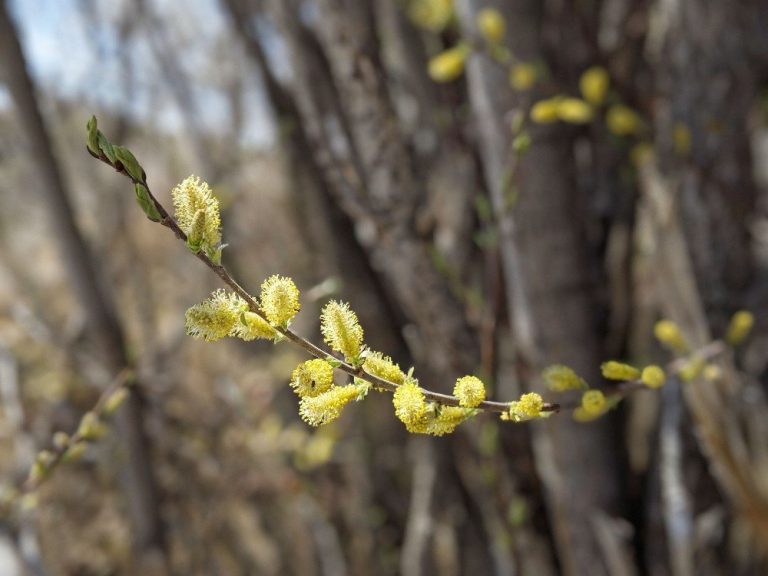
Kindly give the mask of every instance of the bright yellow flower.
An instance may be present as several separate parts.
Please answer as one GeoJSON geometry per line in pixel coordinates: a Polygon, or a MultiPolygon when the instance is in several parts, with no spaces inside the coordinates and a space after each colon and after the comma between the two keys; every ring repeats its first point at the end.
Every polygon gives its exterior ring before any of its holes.
{"type": "Polygon", "coordinates": [[[651,365],[644,368],[641,375],[641,380],[643,384],[651,388],[659,388],[665,384],[666,378],[665,371],[660,367],[655,365],[651,365]]]}
{"type": "Polygon", "coordinates": [[[532,88],[535,84],[538,76],[536,67],[532,64],[528,63],[519,63],[511,67],[509,80],[512,87],[520,91],[526,91],[532,88]]]}
{"type": "Polygon", "coordinates": [[[324,393],[333,386],[333,368],[326,361],[319,359],[313,359],[304,362],[298,366],[293,372],[290,384],[296,394],[301,397],[313,397],[318,395],[324,393]]]}
{"type": "Polygon", "coordinates": [[[606,407],[606,399],[603,393],[598,390],[589,390],[583,394],[581,401],[581,407],[584,412],[589,415],[599,415],[603,413],[606,407]]]}
{"type": "Polygon", "coordinates": [[[421,28],[434,32],[440,32],[449,24],[454,14],[454,9],[453,0],[409,0],[407,13],[412,22],[421,28]]]}
{"type": "Polygon", "coordinates": [[[670,320],[663,319],[657,322],[654,328],[654,335],[659,342],[674,352],[679,353],[684,353],[688,351],[688,345],[679,327],[675,323],[670,320]]]}
{"type": "Polygon", "coordinates": [[[363,362],[363,369],[369,374],[397,384],[402,384],[405,380],[406,376],[397,364],[393,363],[390,357],[384,355],[380,352],[368,351],[363,362]]]}
{"type": "Polygon", "coordinates": [[[603,377],[610,380],[625,381],[635,380],[639,378],[641,374],[640,370],[630,365],[614,361],[609,361],[601,364],[601,370],[603,377]]]}
{"type": "Polygon", "coordinates": [[[558,107],[561,97],[554,97],[549,99],[538,101],[531,107],[530,116],[533,121],[540,124],[547,124],[557,122],[559,119],[558,107]]]}
{"type": "Polygon", "coordinates": [[[558,118],[564,122],[574,124],[584,124],[590,122],[593,117],[593,111],[591,106],[586,102],[577,98],[566,97],[558,100],[557,105],[557,112],[558,118]]]}
{"type": "Polygon", "coordinates": [[[628,107],[623,105],[614,105],[608,110],[606,118],[606,123],[609,130],[614,134],[621,136],[625,136],[639,133],[643,126],[643,121],[635,111],[628,107]]]}
{"type": "Polygon", "coordinates": [[[193,337],[207,341],[213,341],[229,336],[240,320],[240,315],[247,310],[247,304],[237,294],[218,289],[209,298],[202,302],[189,308],[185,315],[187,333],[193,337]]]}
{"type": "Polygon", "coordinates": [[[485,388],[483,382],[475,376],[464,376],[457,380],[454,388],[453,393],[459,400],[460,405],[463,407],[473,408],[477,406],[485,400],[486,394],[485,388]]]}
{"type": "Polygon", "coordinates": [[[498,10],[491,8],[484,8],[477,13],[477,23],[480,33],[489,44],[497,44],[503,40],[506,29],[506,24],[503,16],[498,10]]]}
{"type": "Polygon", "coordinates": [[[393,395],[393,403],[397,418],[407,426],[416,424],[424,415],[427,409],[427,405],[424,394],[416,381],[411,380],[399,386],[393,395]]]}
{"type": "Polygon", "coordinates": [[[308,424],[312,426],[318,426],[327,424],[337,419],[341,414],[346,405],[363,397],[367,390],[367,385],[356,385],[334,386],[325,392],[316,396],[306,396],[301,399],[299,410],[301,418],[308,424]]]}
{"type": "Polygon", "coordinates": [[[274,339],[277,333],[271,325],[259,315],[250,311],[244,311],[231,331],[231,335],[246,341],[251,341],[255,339],[274,339]]]}
{"type": "Polygon", "coordinates": [[[191,235],[197,216],[197,227],[194,240],[203,247],[209,249],[215,248],[221,241],[219,203],[207,183],[192,175],[185,179],[172,190],[172,196],[175,209],[175,217],[179,226],[187,235],[191,235]],[[198,215],[201,210],[203,215],[198,215]]]}
{"type": "Polygon", "coordinates": [[[321,316],[321,331],[325,341],[332,349],[343,354],[347,360],[354,363],[358,360],[362,352],[363,334],[363,329],[359,323],[357,316],[347,303],[335,301],[329,301],[323,309],[321,316]]]}
{"type": "Polygon", "coordinates": [[[754,317],[752,313],[748,311],[742,310],[734,314],[727,330],[725,339],[728,344],[732,346],[736,346],[740,344],[749,336],[754,324],[754,317]]]}
{"type": "Polygon", "coordinates": [[[586,101],[595,106],[599,106],[604,102],[609,86],[610,82],[608,74],[606,70],[599,66],[593,66],[586,70],[582,75],[579,82],[582,95],[586,101]]]}
{"type": "Polygon", "coordinates": [[[428,64],[428,72],[430,77],[437,82],[450,82],[460,77],[463,73],[465,66],[466,60],[470,52],[469,48],[464,44],[461,44],[444,51],[432,58],[428,64]]]}
{"type": "Polygon", "coordinates": [[[563,392],[569,390],[578,390],[587,388],[586,382],[580,377],[569,367],[562,365],[551,365],[542,372],[542,376],[552,391],[559,392],[563,392]]]}
{"type": "Polygon", "coordinates": [[[273,275],[262,283],[261,290],[260,306],[268,321],[272,324],[278,326],[286,327],[290,321],[300,310],[299,292],[293,281],[290,278],[273,275]]]}
{"type": "Polygon", "coordinates": [[[544,406],[543,398],[537,393],[531,392],[522,395],[518,401],[511,402],[509,411],[502,416],[503,419],[508,419],[517,422],[521,422],[537,418],[542,417],[542,410],[544,406]]]}

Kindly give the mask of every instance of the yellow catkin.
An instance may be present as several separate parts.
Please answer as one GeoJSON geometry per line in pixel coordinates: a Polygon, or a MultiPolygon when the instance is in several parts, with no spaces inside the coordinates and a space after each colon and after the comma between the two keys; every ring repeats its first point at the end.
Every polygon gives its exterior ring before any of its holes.
{"type": "Polygon", "coordinates": [[[604,102],[610,83],[608,74],[606,70],[599,66],[593,66],[588,69],[582,74],[579,84],[582,95],[585,100],[594,106],[599,106],[604,102]]]}
{"type": "Polygon", "coordinates": [[[313,397],[324,393],[333,386],[333,367],[325,361],[320,359],[312,359],[302,363],[293,371],[290,384],[295,393],[301,397],[313,397]]]}
{"type": "Polygon", "coordinates": [[[603,393],[598,390],[589,390],[583,394],[581,401],[581,407],[584,412],[589,415],[598,415],[602,414],[606,407],[606,399],[603,393]]]}
{"type": "Polygon", "coordinates": [[[627,381],[639,379],[641,375],[640,370],[630,365],[615,361],[606,361],[601,366],[601,371],[604,378],[617,381],[627,381]]]}
{"type": "Polygon", "coordinates": [[[463,407],[474,408],[484,401],[486,397],[485,387],[482,381],[477,377],[469,375],[459,378],[456,382],[453,393],[459,400],[460,405],[463,407]]]}
{"type": "Polygon", "coordinates": [[[551,390],[557,392],[563,392],[569,390],[579,390],[587,388],[587,383],[570,368],[563,365],[558,364],[547,367],[542,373],[543,378],[551,390]]]}
{"type": "Polygon", "coordinates": [[[560,120],[567,123],[576,124],[582,124],[587,123],[593,119],[593,108],[586,102],[577,98],[566,97],[558,100],[557,105],[557,115],[560,120]]]}
{"type": "Polygon", "coordinates": [[[397,418],[403,422],[407,426],[416,424],[424,415],[427,409],[427,404],[423,392],[415,381],[408,381],[397,388],[393,395],[393,403],[397,418]]]}
{"type": "Polygon", "coordinates": [[[688,345],[679,327],[675,323],[670,320],[663,319],[657,322],[654,328],[654,334],[657,340],[663,345],[674,352],[682,354],[688,352],[688,345]]]}
{"type": "Polygon", "coordinates": [[[337,419],[341,414],[346,405],[353,401],[359,400],[364,395],[367,388],[365,385],[348,385],[344,386],[334,386],[325,392],[316,396],[306,396],[301,399],[299,407],[300,416],[306,423],[312,426],[319,426],[327,424],[337,419]]]}
{"type": "Polygon", "coordinates": [[[187,334],[195,338],[207,341],[214,341],[228,336],[239,321],[241,315],[247,308],[247,304],[237,295],[220,289],[216,291],[207,299],[199,304],[191,307],[186,311],[185,318],[187,334]]]}
{"type": "Polygon", "coordinates": [[[615,105],[609,108],[606,117],[606,124],[609,130],[614,134],[621,136],[626,136],[639,133],[642,129],[643,123],[640,117],[635,111],[628,107],[623,105],[615,105]]]}
{"type": "Polygon", "coordinates": [[[549,99],[538,101],[531,107],[530,116],[533,122],[541,124],[547,124],[559,121],[558,105],[561,98],[559,97],[555,97],[549,99]]]}
{"type": "Polygon", "coordinates": [[[172,189],[172,195],[175,212],[175,217],[180,228],[188,235],[193,231],[196,216],[201,209],[205,217],[197,216],[199,227],[202,219],[202,234],[198,229],[195,233],[202,245],[209,248],[215,247],[221,242],[219,201],[213,194],[208,184],[192,174],[172,189]]]}
{"type": "Polygon", "coordinates": [[[454,14],[454,7],[453,0],[411,0],[408,4],[407,14],[411,21],[420,28],[434,32],[441,32],[451,21],[454,14]]]}
{"type": "Polygon", "coordinates": [[[484,8],[478,12],[476,20],[479,32],[489,44],[498,44],[503,40],[506,29],[506,24],[503,16],[498,10],[491,8],[484,8]]]}
{"type": "Polygon", "coordinates": [[[442,52],[431,59],[428,64],[428,74],[435,82],[450,82],[460,77],[464,71],[466,60],[470,52],[468,46],[461,44],[442,52]]]}
{"type": "Polygon", "coordinates": [[[270,340],[274,339],[277,333],[271,325],[259,315],[250,311],[244,311],[240,316],[238,321],[233,328],[230,335],[241,339],[245,341],[251,341],[257,339],[266,339],[270,340]]]}
{"type": "Polygon", "coordinates": [[[502,415],[502,419],[511,420],[515,422],[521,422],[537,418],[542,417],[542,410],[544,406],[543,398],[537,393],[531,392],[522,395],[518,401],[514,401],[510,403],[509,411],[502,415]]]}
{"type": "Polygon", "coordinates": [[[343,354],[348,361],[354,362],[361,356],[364,332],[359,322],[357,316],[347,303],[335,301],[330,301],[323,309],[321,315],[321,332],[326,343],[334,350],[343,354]]]}
{"type": "Polygon", "coordinates": [[[735,313],[732,317],[727,330],[725,339],[728,344],[732,346],[737,346],[747,339],[754,325],[754,317],[752,313],[748,311],[742,310],[735,313]]]}
{"type": "Polygon", "coordinates": [[[391,358],[379,352],[367,351],[363,364],[363,369],[369,374],[397,384],[402,384],[405,380],[406,376],[399,366],[392,361],[391,358]]]}
{"type": "Polygon", "coordinates": [[[678,372],[680,379],[686,382],[692,381],[701,375],[706,365],[705,359],[694,357],[688,360],[678,372]]]}
{"type": "Polygon", "coordinates": [[[650,388],[659,388],[665,384],[666,379],[666,375],[663,369],[656,365],[649,365],[643,369],[641,376],[641,380],[644,385],[650,388]]]}
{"type": "Polygon", "coordinates": [[[511,86],[515,89],[521,91],[526,91],[531,89],[536,83],[538,76],[537,69],[533,64],[527,63],[520,63],[512,66],[510,70],[509,81],[511,86]]]}
{"type": "Polygon", "coordinates": [[[263,312],[269,322],[274,325],[285,327],[300,310],[299,291],[292,280],[290,278],[277,275],[273,275],[262,283],[260,305],[263,312]]]}

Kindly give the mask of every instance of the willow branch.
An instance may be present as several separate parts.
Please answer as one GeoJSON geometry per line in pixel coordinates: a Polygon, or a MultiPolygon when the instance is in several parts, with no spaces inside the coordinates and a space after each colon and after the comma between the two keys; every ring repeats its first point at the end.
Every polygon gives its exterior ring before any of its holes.
{"type": "MultiPolygon", "coordinates": [[[[369,383],[378,389],[393,392],[398,388],[397,384],[368,373],[360,367],[356,367],[342,360],[288,328],[272,326],[280,335],[297,345],[316,358],[327,360],[332,359],[339,370],[369,383]]],[[[146,188],[150,199],[160,215],[159,223],[171,230],[178,239],[186,243],[187,235],[165,208],[156,198],[147,184],[146,179],[138,180],[127,172],[119,161],[113,163],[103,154],[98,155],[88,149],[89,154],[100,160],[128,178],[135,184],[140,184],[146,188]]],[[[202,250],[194,255],[217,275],[217,276],[248,304],[249,310],[268,322],[256,299],[250,294],[234,279],[223,265],[215,263],[202,250]]],[[[460,406],[459,400],[454,396],[421,388],[424,396],[429,400],[448,406],[460,406]]],[[[475,408],[488,412],[503,413],[510,409],[510,402],[502,402],[485,400],[475,408]]],[[[560,405],[556,403],[545,403],[541,410],[545,412],[554,413],[560,411],[560,405]]]]}

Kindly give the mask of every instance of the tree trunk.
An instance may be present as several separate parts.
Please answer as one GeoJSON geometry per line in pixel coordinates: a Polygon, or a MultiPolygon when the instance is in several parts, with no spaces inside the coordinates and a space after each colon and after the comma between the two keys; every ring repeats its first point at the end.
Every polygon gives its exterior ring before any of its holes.
{"type": "MultiPolygon", "coordinates": [[[[126,355],[124,337],[112,303],[105,292],[97,267],[77,226],[69,197],[37,99],[16,32],[4,2],[0,4],[0,52],[7,83],[30,147],[29,155],[36,167],[50,220],[75,295],[86,314],[90,339],[94,348],[94,354],[105,371],[105,378],[110,378],[130,364],[126,355]]],[[[151,561],[153,557],[164,554],[165,542],[156,486],[153,479],[147,438],[142,426],[145,408],[139,395],[135,392],[116,415],[118,434],[127,460],[121,469],[121,478],[133,530],[134,545],[140,562],[151,561]]]]}

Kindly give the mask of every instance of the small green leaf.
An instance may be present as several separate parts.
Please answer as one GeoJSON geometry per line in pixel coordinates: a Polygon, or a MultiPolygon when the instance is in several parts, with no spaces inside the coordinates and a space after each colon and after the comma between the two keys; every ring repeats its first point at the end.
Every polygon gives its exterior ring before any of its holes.
{"type": "Polygon", "coordinates": [[[135,186],[135,190],[137,201],[147,217],[151,220],[157,222],[161,221],[162,218],[149,193],[148,189],[142,184],[137,183],[135,186]]]}
{"type": "Polygon", "coordinates": [[[114,149],[112,145],[100,131],[97,131],[98,148],[109,161],[111,163],[114,165],[117,159],[115,153],[114,149]]]}
{"type": "Polygon", "coordinates": [[[331,356],[329,356],[325,358],[326,362],[334,369],[339,368],[342,364],[342,362],[336,358],[331,356]]]}
{"type": "Polygon", "coordinates": [[[120,146],[114,146],[114,153],[117,160],[120,161],[124,169],[133,180],[140,182],[144,182],[146,177],[144,171],[138,161],[128,148],[120,146]]]}
{"type": "Polygon", "coordinates": [[[99,137],[98,139],[99,132],[97,128],[97,121],[95,116],[91,116],[91,117],[87,123],[87,144],[88,148],[94,155],[99,156],[101,155],[99,144],[99,137]]]}

